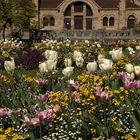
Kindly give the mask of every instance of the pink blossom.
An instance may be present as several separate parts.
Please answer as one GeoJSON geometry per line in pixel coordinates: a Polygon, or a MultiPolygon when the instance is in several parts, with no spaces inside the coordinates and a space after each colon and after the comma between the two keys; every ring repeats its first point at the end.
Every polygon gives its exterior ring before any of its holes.
{"type": "Polygon", "coordinates": [[[105,101],[112,97],[110,94],[110,91],[103,91],[103,88],[99,87],[95,87],[95,95],[101,99],[101,100],[105,101]]]}
{"type": "Polygon", "coordinates": [[[20,111],[21,110],[13,110],[15,111],[8,109],[7,114],[10,115],[19,115],[20,111]]]}
{"type": "Polygon", "coordinates": [[[71,96],[74,100],[75,102],[80,103],[81,101],[79,97],[78,98],[78,94],[77,91],[73,91],[75,92],[72,92],[71,96]]]}
{"type": "Polygon", "coordinates": [[[38,100],[43,102],[47,100],[47,94],[43,94],[45,95],[39,95],[37,98],[38,100]]]}
{"type": "Polygon", "coordinates": [[[133,82],[129,80],[125,80],[124,83],[124,84],[125,89],[129,90],[127,89],[132,89],[134,87],[134,83],[133,82]]]}
{"type": "Polygon", "coordinates": [[[134,81],[133,84],[136,89],[140,89],[140,80],[136,81],[134,81]]]}
{"type": "Polygon", "coordinates": [[[41,121],[45,121],[43,120],[47,121],[51,121],[54,117],[55,116],[54,111],[53,109],[47,109],[49,110],[45,110],[37,113],[36,117],[41,121]]]}
{"type": "Polygon", "coordinates": [[[53,107],[53,111],[55,112],[59,111],[60,107],[58,104],[53,107]]]}
{"type": "Polygon", "coordinates": [[[40,124],[40,122],[39,118],[32,118],[31,121],[31,125],[37,126],[36,125],[40,124]]]}
{"type": "Polygon", "coordinates": [[[114,136],[110,136],[112,137],[108,140],[116,140],[114,136]]]}
{"type": "Polygon", "coordinates": [[[0,80],[3,80],[4,78],[4,76],[2,75],[0,75],[0,80]]]}
{"type": "Polygon", "coordinates": [[[26,116],[24,116],[22,122],[26,125],[30,125],[31,123],[30,119],[26,116]]]}
{"type": "Polygon", "coordinates": [[[53,111],[54,110],[51,109],[47,110],[46,115],[45,121],[46,120],[47,121],[51,121],[54,117],[55,116],[53,111]]]}
{"type": "Polygon", "coordinates": [[[46,119],[46,115],[47,111],[45,110],[46,111],[42,111],[38,113],[37,112],[37,117],[38,117],[40,121],[44,121],[46,119]]]}
{"type": "Polygon", "coordinates": [[[103,88],[99,87],[95,87],[95,92],[97,96],[100,96],[102,94],[103,90],[103,88]]]}
{"type": "Polygon", "coordinates": [[[38,85],[44,85],[47,81],[48,80],[41,79],[37,79],[39,80],[35,80],[38,85]]]}
{"type": "Polygon", "coordinates": [[[0,117],[2,117],[6,116],[8,112],[6,108],[0,108],[0,117]]]}
{"type": "Polygon", "coordinates": [[[135,89],[140,89],[140,80],[136,80],[138,81],[134,80],[136,81],[131,80],[129,76],[128,77],[127,73],[123,72],[120,72],[118,76],[119,76],[119,77],[122,81],[124,84],[125,89],[128,89],[126,90],[134,88],[135,89]]]}

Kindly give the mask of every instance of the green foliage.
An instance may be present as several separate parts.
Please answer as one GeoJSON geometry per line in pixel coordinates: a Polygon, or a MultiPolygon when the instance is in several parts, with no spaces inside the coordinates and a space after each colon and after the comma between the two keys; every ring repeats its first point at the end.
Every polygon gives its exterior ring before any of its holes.
{"type": "Polygon", "coordinates": [[[35,6],[33,2],[31,1],[33,0],[17,0],[19,1],[15,0],[0,0],[0,28],[2,28],[3,32],[3,37],[5,37],[5,29],[10,26],[10,27],[12,26],[20,29],[23,28],[29,28],[30,24],[30,19],[35,16],[35,6]]]}

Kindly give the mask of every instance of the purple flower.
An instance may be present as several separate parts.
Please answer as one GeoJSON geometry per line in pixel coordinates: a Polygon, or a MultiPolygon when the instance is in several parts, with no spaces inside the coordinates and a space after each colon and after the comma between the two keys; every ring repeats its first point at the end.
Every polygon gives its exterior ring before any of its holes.
{"type": "Polygon", "coordinates": [[[124,84],[125,89],[129,90],[127,89],[132,89],[134,87],[134,83],[133,82],[129,80],[125,80],[124,83],[124,84]]]}
{"type": "Polygon", "coordinates": [[[136,80],[133,82],[134,88],[139,89],[140,89],[140,80],[136,81],[136,80]]]}

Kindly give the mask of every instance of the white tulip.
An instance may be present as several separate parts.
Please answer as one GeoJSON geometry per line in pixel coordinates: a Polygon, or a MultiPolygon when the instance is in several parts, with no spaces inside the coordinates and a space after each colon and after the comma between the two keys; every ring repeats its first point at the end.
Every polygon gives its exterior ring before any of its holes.
{"type": "Polygon", "coordinates": [[[131,47],[126,48],[128,49],[130,54],[134,54],[135,52],[133,48],[131,47]]]}
{"type": "Polygon", "coordinates": [[[4,66],[5,70],[9,73],[14,72],[15,68],[15,65],[14,58],[11,57],[11,61],[6,61],[4,62],[4,66]]]}
{"type": "Polygon", "coordinates": [[[85,43],[88,44],[90,43],[89,40],[85,40],[85,43]]]}
{"type": "Polygon", "coordinates": [[[73,71],[74,67],[66,67],[65,70],[64,68],[62,72],[64,76],[68,78],[69,77],[73,74],[73,71]]]}
{"type": "Polygon", "coordinates": [[[99,66],[102,71],[108,71],[112,69],[113,62],[111,61],[113,60],[107,59],[103,59],[101,63],[100,62],[99,66]]]}
{"type": "Polygon", "coordinates": [[[72,64],[72,60],[70,58],[66,58],[64,61],[65,67],[70,67],[72,64]]]}
{"type": "Polygon", "coordinates": [[[56,61],[58,57],[58,53],[56,51],[50,50],[46,50],[44,53],[46,59],[48,60],[52,60],[56,61]]]}
{"type": "Polygon", "coordinates": [[[127,76],[131,79],[129,80],[134,80],[135,76],[136,75],[132,72],[133,73],[127,73],[127,76]]]}
{"type": "Polygon", "coordinates": [[[99,54],[97,59],[98,63],[100,63],[104,60],[102,59],[105,59],[104,55],[100,54],[99,54]]]}
{"type": "Polygon", "coordinates": [[[41,63],[39,65],[39,69],[40,73],[42,73],[43,74],[48,72],[47,66],[46,62],[41,63]]]}
{"type": "Polygon", "coordinates": [[[76,60],[76,66],[78,67],[82,67],[84,62],[84,61],[83,57],[77,57],[76,60]]]}
{"type": "Polygon", "coordinates": [[[122,52],[122,48],[116,50],[114,49],[108,53],[111,55],[112,55],[112,59],[113,61],[117,61],[121,59],[123,54],[122,52]]]}
{"type": "Polygon", "coordinates": [[[87,65],[87,70],[90,72],[95,72],[97,69],[97,62],[95,61],[93,62],[89,62],[87,65]]]}
{"type": "Polygon", "coordinates": [[[138,76],[140,76],[140,66],[134,66],[134,73],[138,76]]]}
{"type": "Polygon", "coordinates": [[[76,62],[77,57],[78,58],[82,58],[83,56],[82,52],[76,51],[74,51],[73,58],[76,62]]]}
{"type": "Polygon", "coordinates": [[[101,48],[101,46],[98,42],[97,44],[97,47],[100,48],[101,48]]]}
{"type": "Polygon", "coordinates": [[[51,60],[47,60],[46,62],[47,66],[47,70],[50,71],[52,71],[56,69],[57,61],[51,60]]]}
{"type": "Polygon", "coordinates": [[[140,46],[136,46],[136,50],[139,50],[140,52],[140,46]]]}
{"type": "Polygon", "coordinates": [[[125,65],[126,71],[126,72],[131,73],[134,71],[134,68],[132,64],[129,63],[125,65]]]}

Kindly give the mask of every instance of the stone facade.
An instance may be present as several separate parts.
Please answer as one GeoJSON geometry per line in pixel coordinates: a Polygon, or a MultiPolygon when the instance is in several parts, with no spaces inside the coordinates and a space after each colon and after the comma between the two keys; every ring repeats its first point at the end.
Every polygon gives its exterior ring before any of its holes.
{"type": "Polygon", "coordinates": [[[36,20],[39,24],[41,30],[46,31],[53,31],[67,29],[72,31],[76,30],[80,30],[84,31],[89,30],[96,30],[100,29],[111,30],[119,30],[129,28],[133,28],[135,24],[139,22],[140,20],[140,7],[139,2],[130,0],[56,0],[46,0],[42,0],[39,4],[38,0],[34,0],[35,4],[37,5],[38,15],[34,20],[36,20]]]}

